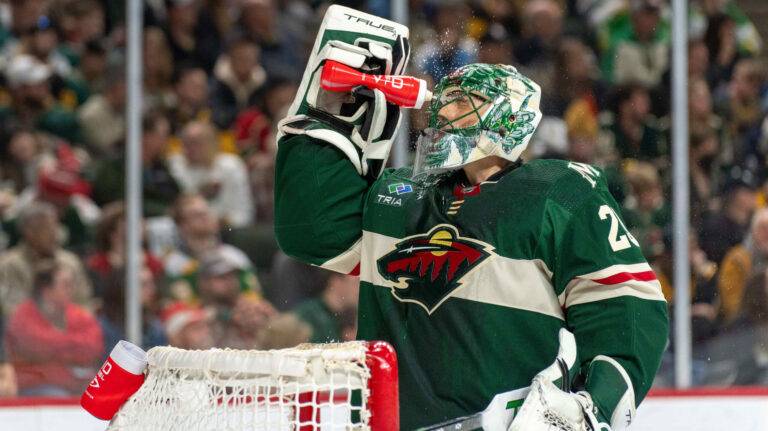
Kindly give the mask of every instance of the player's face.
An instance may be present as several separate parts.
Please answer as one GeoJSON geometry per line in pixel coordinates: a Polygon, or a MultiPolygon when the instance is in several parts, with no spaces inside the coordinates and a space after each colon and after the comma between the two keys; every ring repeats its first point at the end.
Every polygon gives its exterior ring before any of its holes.
{"type": "Polygon", "coordinates": [[[456,90],[448,92],[444,97],[451,102],[442,107],[438,112],[438,117],[442,117],[446,120],[445,123],[451,123],[453,128],[459,128],[468,127],[476,124],[490,107],[490,103],[484,103],[484,101],[480,96],[472,95],[468,95],[461,90],[456,90]],[[469,114],[478,107],[476,115],[469,114]]]}

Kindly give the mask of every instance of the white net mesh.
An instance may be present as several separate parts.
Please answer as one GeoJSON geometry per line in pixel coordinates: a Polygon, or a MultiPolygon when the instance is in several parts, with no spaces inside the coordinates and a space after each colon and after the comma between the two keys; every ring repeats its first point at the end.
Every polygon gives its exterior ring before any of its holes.
{"type": "Polygon", "coordinates": [[[334,344],[309,344],[290,349],[270,351],[255,351],[231,350],[187,351],[170,347],[157,347],[149,351],[148,373],[145,383],[122,407],[110,424],[109,431],[187,430],[194,431],[232,431],[255,430],[264,431],[367,430],[370,414],[367,408],[369,395],[366,385],[370,372],[366,364],[366,345],[361,342],[334,344]]]}

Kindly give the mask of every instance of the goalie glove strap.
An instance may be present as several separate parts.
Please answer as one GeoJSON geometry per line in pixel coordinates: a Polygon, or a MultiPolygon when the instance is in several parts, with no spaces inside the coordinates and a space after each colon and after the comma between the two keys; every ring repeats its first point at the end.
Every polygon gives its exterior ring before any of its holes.
{"type": "Polygon", "coordinates": [[[589,431],[611,431],[610,425],[600,422],[597,417],[598,410],[594,403],[590,394],[585,391],[580,391],[575,394],[574,398],[582,407],[585,421],[589,431]]]}
{"type": "MultiPolygon", "coordinates": [[[[330,144],[334,146],[346,155],[355,168],[359,175],[364,176],[367,172],[367,166],[365,166],[361,158],[360,150],[348,137],[332,128],[323,122],[305,115],[297,115],[299,116],[289,117],[284,119],[279,122],[279,126],[285,135],[305,135],[311,138],[330,144]]],[[[283,138],[277,141],[279,145],[283,138]]]]}
{"type": "Polygon", "coordinates": [[[342,133],[348,136],[352,135],[354,127],[350,124],[338,119],[337,117],[325,111],[309,106],[308,109],[307,116],[323,123],[333,128],[337,129],[342,133]]]}

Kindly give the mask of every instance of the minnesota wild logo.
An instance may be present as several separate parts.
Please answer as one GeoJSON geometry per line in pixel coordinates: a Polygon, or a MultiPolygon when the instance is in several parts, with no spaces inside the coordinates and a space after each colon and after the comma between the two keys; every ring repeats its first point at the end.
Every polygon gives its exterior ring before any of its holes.
{"type": "Polygon", "coordinates": [[[400,301],[417,303],[430,314],[461,287],[463,279],[487,260],[493,254],[493,247],[478,240],[461,237],[455,227],[444,223],[435,227],[427,233],[409,237],[396,244],[396,248],[377,260],[377,267],[381,276],[392,283],[392,293],[400,301]]]}

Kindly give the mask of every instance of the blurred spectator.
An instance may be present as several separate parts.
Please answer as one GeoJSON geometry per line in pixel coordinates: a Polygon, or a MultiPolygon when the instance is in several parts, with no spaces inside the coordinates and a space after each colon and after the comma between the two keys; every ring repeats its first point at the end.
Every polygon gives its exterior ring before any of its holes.
{"type": "Polygon", "coordinates": [[[236,146],[245,159],[250,171],[263,166],[266,161],[273,164],[276,150],[274,143],[277,122],[285,117],[298,89],[298,85],[294,81],[277,79],[266,82],[262,101],[261,99],[257,105],[241,111],[232,127],[235,132],[236,146]],[[263,158],[269,160],[255,160],[263,158]]]}
{"type": "Polygon", "coordinates": [[[300,344],[310,342],[310,338],[312,334],[312,328],[293,313],[283,313],[270,318],[265,327],[260,330],[258,338],[258,343],[259,349],[267,350],[272,349],[280,349],[294,347],[300,344]]]}
{"type": "Polygon", "coordinates": [[[63,48],[67,50],[72,56],[75,56],[83,51],[84,47],[88,42],[99,39],[105,36],[106,30],[105,8],[103,2],[96,0],[72,0],[64,2],[59,2],[53,6],[55,7],[54,14],[60,17],[59,31],[62,36],[62,40],[63,48]]]}
{"type": "MultiPolygon", "coordinates": [[[[585,98],[572,103],[565,114],[564,119],[567,128],[568,150],[565,159],[570,161],[595,165],[603,170],[611,194],[620,205],[624,202],[626,191],[625,181],[618,156],[612,147],[605,148],[600,146],[598,123],[594,115],[593,108],[585,98]]],[[[551,157],[551,153],[544,156],[551,157]]]]}
{"type": "Polygon", "coordinates": [[[201,261],[197,277],[200,305],[204,308],[213,310],[215,317],[213,328],[215,343],[217,347],[226,347],[240,349],[251,349],[257,347],[259,332],[276,312],[270,303],[254,292],[242,292],[238,278],[238,273],[241,268],[229,255],[219,250],[215,250],[207,254],[201,261]]]}
{"type": "Polygon", "coordinates": [[[3,316],[9,316],[19,304],[29,298],[33,288],[35,266],[41,261],[53,259],[57,265],[68,270],[72,280],[73,298],[76,303],[87,307],[91,306],[92,294],[91,286],[79,258],[74,254],[61,248],[59,244],[60,226],[55,208],[48,203],[34,202],[25,207],[19,215],[18,224],[22,239],[21,243],[0,255],[0,302],[3,316]]]}
{"type": "Polygon", "coordinates": [[[251,108],[241,112],[233,125],[236,141],[236,145],[246,164],[250,179],[251,188],[255,202],[256,222],[267,223],[271,222],[273,218],[273,205],[274,171],[276,146],[274,145],[277,122],[284,118],[298,89],[298,85],[294,81],[278,80],[267,82],[264,93],[263,108],[251,108]]]}
{"type": "Polygon", "coordinates": [[[31,55],[50,68],[52,75],[50,80],[52,93],[59,102],[68,109],[73,109],[81,104],[87,99],[89,94],[87,86],[82,82],[74,79],[73,66],[78,63],[78,58],[72,51],[68,51],[60,42],[61,29],[59,25],[56,5],[51,5],[46,15],[39,15],[35,25],[31,27],[18,39],[18,43],[8,43],[3,47],[2,56],[6,58],[13,58],[20,55],[31,55]]]}
{"type": "Polygon", "coordinates": [[[320,283],[321,279],[320,274],[323,270],[295,259],[278,250],[273,259],[270,271],[270,284],[264,293],[268,300],[280,311],[290,310],[303,301],[321,294],[324,286],[320,283]]]}
{"type": "Polygon", "coordinates": [[[690,81],[697,79],[707,79],[710,59],[709,51],[705,43],[701,40],[697,39],[689,40],[687,53],[688,67],[688,76],[690,81]]]}
{"type": "Polygon", "coordinates": [[[491,64],[514,64],[512,57],[512,48],[511,41],[508,34],[503,25],[497,22],[494,22],[489,25],[485,34],[481,37],[478,50],[477,62],[491,64]]]}
{"type": "Polygon", "coordinates": [[[191,68],[185,68],[179,71],[174,81],[175,102],[173,107],[170,112],[171,129],[174,134],[179,133],[186,124],[192,121],[197,121],[208,122],[211,118],[211,112],[208,106],[209,92],[208,83],[208,79],[205,71],[200,68],[193,67],[191,68]]]}
{"type": "Polygon", "coordinates": [[[86,87],[88,93],[91,94],[102,92],[105,87],[105,80],[107,77],[107,48],[106,43],[98,39],[87,41],[83,47],[80,57],[80,63],[78,68],[73,70],[73,72],[70,76],[73,81],[80,82],[86,87]]]}
{"type": "Polygon", "coordinates": [[[436,82],[445,75],[461,66],[474,62],[477,50],[476,43],[465,35],[465,24],[469,17],[469,8],[461,2],[452,1],[437,4],[434,19],[434,34],[416,52],[416,59],[415,66],[428,75],[436,82]]]}
{"type": "Polygon", "coordinates": [[[706,252],[709,259],[715,262],[721,262],[729,250],[743,241],[749,229],[749,224],[756,207],[755,190],[747,184],[735,180],[726,184],[721,194],[722,198],[722,208],[718,211],[709,215],[699,227],[701,248],[706,252]]]}
{"type": "Polygon", "coordinates": [[[172,156],[169,161],[171,172],[185,191],[194,191],[200,193],[211,203],[211,207],[219,218],[223,226],[238,228],[252,225],[254,208],[246,168],[242,160],[236,155],[220,152],[214,129],[211,125],[200,122],[191,122],[180,132],[183,145],[183,154],[172,156]]]}
{"type": "Polygon", "coordinates": [[[611,22],[607,23],[601,35],[604,52],[602,56],[602,69],[605,77],[612,83],[623,84],[629,82],[638,82],[650,87],[658,85],[668,68],[669,62],[669,48],[670,40],[668,24],[661,19],[661,9],[664,4],[664,0],[630,0],[630,9],[629,13],[617,15],[611,22]]]}
{"type": "Polygon", "coordinates": [[[689,157],[689,166],[691,190],[690,202],[691,208],[691,223],[699,225],[705,220],[708,214],[718,209],[719,201],[716,194],[720,188],[721,177],[718,160],[719,150],[718,140],[713,130],[706,128],[697,130],[693,130],[690,136],[689,157]]]}
{"type": "MultiPolygon", "coordinates": [[[[180,192],[180,188],[166,163],[166,151],[168,144],[170,129],[169,122],[163,115],[156,111],[149,111],[142,117],[142,149],[143,211],[145,216],[150,217],[165,215],[170,205],[180,192]]],[[[125,193],[125,154],[121,153],[115,157],[102,161],[97,167],[93,182],[94,188],[94,200],[101,205],[124,199],[125,193]]]]}
{"type": "Polygon", "coordinates": [[[42,1],[13,0],[9,2],[11,15],[9,25],[10,34],[6,36],[5,43],[13,43],[15,39],[21,37],[32,28],[37,25],[38,18],[44,14],[46,3],[42,1]]]}
{"type": "Polygon", "coordinates": [[[549,88],[550,72],[562,31],[563,11],[559,3],[554,0],[532,0],[525,4],[521,21],[521,36],[514,45],[514,57],[520,70],[544,88],[549,88]]]}
{"type": "Polygon", "coordinates": [[[215,342],[211,328],[211,316],[203,309],[196,307],[192,307],[176,302],[163,311],[164,316],[164,329],[169,345],[175,347],[188,350],[205,350],[215,347],[215,342]]]}
{"type": "Polygon", "coordinates": [[[263,67],[259,63],[259,57],[258,46],[253,42],[245,38],[232,41],[228,47],[227,54],[220,57],[215,66],[211,87],[211,98],[210,105],[212,113],[212,122],[220,128],[225,129],[230,128],[238,113],[255,104],[261,99],[266,78],[266,74],[263,67]]]}
{"type": "Polygon", "coordinates": [[[4,319],[0,315],[0,398],[11,397],[16,397],[18,390],[16,375],[15,371],[6,351],[4,319]]]}
{"type": "MultiPolygon", "coordinates": [[[[722,328],[718,313],[719,299],[717,289],[717,264],[707,259],[706,254],[699,248],[697,234],[692,230],[689,234],[690,284],[691,306],[690,310],[693,354],[691,365],[693,385],[698,385],[705,381],[709,366],[709,359],[707,355],[707,345],[719,332],[722,328]]],[[[671,235],[671,231],[667,231],[664,237],[664,243],[663,252],[655,257],[652,266],[661,285],[662,291],[669,304],[670,318],[672,322],[669,328],[674,328],[674,315],[675,288],[672,283],[674,272],[674,262],[671,235]]],[[[673,378],[671,355],[675,350],[674,337],[670,336],[670,349],[662,360],[662,366],[658,373],[658,377],[662,382],[665,378],[671,382],[673,378]]]]}
{"type": "Polygon", "coordinates": [[[733,163],[733,148],[728,137],[723,120],[713,112],[713,102],[709,87],[706,81],[700,77],[691,77],[689,83],[688,97],[689,111],[689,130],[694,133],[698,132],[711,130],[715,135],[718,141],[718,146],[719,150],[716,161],[718,170],[727,168],[733,163]]]}
{"type": "Polygon", "coordinates": [[[125,135],[125,115],[126,89],[123,65],[117,65],[105,75],[104,92],[92,95],[85,104],[78,109],[77,116],[85,137],[85,142],[90,150],[92,156],[107,156],[116,150],[119,144],[123,142],[125,135]]]}
{"type": "Polygon", "coordinates": [[[14,126],[45,131],[67,140],[71,143],[78,144],[83,142],[81,130],[75,116],[55,101],[50,85],[51,71],[49,67],[31,55],[18,55],[12,59],[5,70],[5,76],[11,98],[10,106],[0,108],[0,129],[14,126]]]}
{"type": "Polygon", "coordinates": [[[715,16],[722,13],[726,14],[734,23],[736,41],[739,51],[752,56],[757,56],[761,53],[762,47],[762,39],[755,26],[734,0],[698,0],[690,3],[689,31],[692,38],[699,38],[703,37],[709,21],[715,16]]]}
{"type": "Polygon", "coordinates": [[[605,116],[602,120],[602,137],[605,141],[604,146],[615,148],[622,158],[632,158],[645,161],[654,162],[657,168],[668,166],[664,161],[667,149],[665,132],[657,121],[650,113],[650,100],[648,92],[642,85],[634,84],[626,84],[614,88],[612,98],[612,116],[605,116]]]}
{"type": "Polygon", "coordinates": [[[158,27],[149,27],[144,29],[143,38],[143,77],[145,106],[164,109],[172,106],[173,92],[172,84],[173,72],[173,58],[170,53],[170,49],[164,33],[158,27]]]}
{"type": "Polygon", "coordinates": [[[599,165],[603,165],[599,152],[597,144],[598,138],[598,126],[597,119],[594,115],[590,106],[585,103],[573,103],[564,119],[566,126],[568,141],[568,152],[565,159],[576,162],[599,165]]]}
{"type": "Polygon", "coordinates": [[[11,58],[22,55],[30,55],[49,67],[52,72],[62,78],[66,78],[71,74],[72,66],[69,61],[62,53],[57,50],[58,44],[58,35],[50,16],[40,15],[32,26],[26,29],[19,39],[4,44],[0,54],[4,58],[11,58]]]}
{"type": "Polygon", "coordinates": [[[709,379],[703,383],[709,385],[768,385],[768,364],[764,359],[768,353],[768,300],[766,271],[758,271],[751,274],[745,284],[744,294],[739,312],[736,318],[723,328],[719,337],[713,342],[707,360],[714,360],[711,368],[718,370],[718,373],[710,373],[721,379],[709,379]],[[735,356],[733,352],[741,352],[735,356]],[[722,358],[728,358],[721,362],[722,358]]]}
{"type": "MultiPolygon", "coordinates": [[[[105,350],[103,360],[120,340],[126,339],[125,323],[126,295],[126,275],[125,270],[121,268],[110,274],[103,293],[103,305],[101,311],[98,315],[98,319],[103,335],[105,350]]],[[[140,290],[139,295],[141,314],[142,348],[146,351],[153,347],[167,344],[163,325],[159,318],[159,303],[157,295],[156,278],[148,266],[142,266],[139,275],[140,290]]]]}
{"type": "Polygon", "coordinates": [[[35,271],[31,298],[24,301],[15,310],[9,321],[6,333],[8,350],[18,377],[19,396],[70,396],[79,395],[95,373],[95,367],[104,350],[102,334],[96,319],[90,312],[73,303],[71,299],[75,285],[74,274],[69,268],[48,261],[39,263],[35,271]]]}
{"type": "Polygon", "coordinates": [[[753,274],[765,272],[768,267],[768,209],[760,209],[754,215],[751,222],[750,231],[743,243],[735,246],[726,255],[722,262],[718,286],[720,301],[720,315],[725,323],[731,322],[737,315],[742,303],[746,281],[753,274]]]}
{"type": "Polygon", "coordinates": [[[202,258],[210,252],[217,252],[238,268],[238,277],[241,290],[245,291],[262,292],[250,259],[241,250],[230,245],[222,243],[219,236],[219,223],[205,198],[198,194],[183,194],[175,201],[172,213],[179,235],[179,243],[178,248],[168,251],[164,258],[164,265],[166,273],[171,280],[170,293],[174,300],[188,302],[194,302],[197,295],[197,272],[202,258]]]}
{"type": "MultiPolygon", "coordinates": [[[[56,169],[48,173],[44,173],[39,176],[37,186],[37,193],[35,199],[52,204],[56,207],[59,219],[64,229],[63,245],[73,251],[80,252],[87,248],[91,238],[91,233],[100,216],[100,210],[97,206],[89,197],[91,185],[79,176],[79,172],[74,172],[63,166],[61,157],[59,157],[56,169]]],[[[21,195],[20,201],[24,201],[25,196],[21,195]]]]}
{"type": "MultiPolygon", "coordinates": [[[[265,69],[268,77],[289,79],[299,81],[308,55],[302,44],[301,34],[297,34],[295,24],[283,21],[278,13],[276,0],[243,0],[239,23],[239,35],[251,39],[259,45],[261,53],[261,63],[265,69]]],[[[313,38],[315,32],[311,32],[313,38]]]]}
{"type": "Polygon", "coordinates": [[[554,54],[553,66],[550,72],[552,85],[551,90],[542,95],[545,99],[542,105],[545,114],[554,116],[563,117],[571,106],[583,102],[589,108],[588,112],[596,119],[605,104],[605,89],[598,79],[599,74],[594,53],[587,46],[577,39],[571,38],[566,38],[559,43],[554,54]]]}
{"type": "Polygon", "coordinates": [[[27,128],[14,132],[11,136],[5,153],[0,161],[0,181],[17,195],[30,187],[35,188],[40,169],[47,170],[56,164],[55,156],[49,150],[44,143],[45,138],[27,128]]]}
{"type": "Polygon", "coordinates": [[[312,327],[312,335],[310,341],[314,343],[325,343],[342,341],[342,334],[346,326],[351,326],[349,322],[342,322],[342,318],[349,314],[357,315],[357,304],[359,288],[359,278],[343,274],[327,271],[323,271],[321,275],[323,290],[319,296],[302,302],[291,311],[312,327]]]}
{"type": "MultiPolygon", "coordinates": [[[[751,277],[746,280],[744,294],[737,320],[731,325],[732,327],[743,326],[759,327],[768,324],[768,271],[759,271],[753,273],[751,277]]],[[[768,348],[768,345],[764,344],[764,339],[762,345],[763,349],[768,348]]]]}
{"type": "Polygon", "coordinates": [[[765,166],[764,157],[765,150],[756,149],[760,130],[760,126],[765,113],[761,97],[762,91],[768,79],[768,74],[764,65],[761,61],[753,59],[746,59],[738,62],[734,68],[732,79],[726,90],[727,94],[721,91],[716,97],[716,105],[720,114],[728,124],[728,131],[734,143],[734,163],[754,173],[765,166]]]}
{"type": "MultiPolygon", "coordinates": [[[[218,0],[201,0],[201,13],[209,16],[212,23],[218,34],[225,35],[231,31],[234,24],[234,19],[233,6],[227,2],[223,2],[218,0]]],[[[235,7],[240,7],[239,1],[235,7]]]]}
{"type": "Polygon", "coordinates": [[[735,22],[727,15],[719,13],[709,17],[707,30],[704,36],[704,41],[708,49],[710,58],[708,76],[711,84],[715,88],[727,83],[731,79],[733,68],[742,56],[738,51],[735,22]]]}
{"type": "Polygon", "coordinates": [[[24,146],[37,144],[41,155],[28,161],[26,167],[21,163],[15,168],[24,170],[25,174],[34,175],[34,183],[28,184],[19,194],[12,208],[8,210],[2,223],[2,227],[11,236],[11,244],[16,244],[20,238],[17,223],[20,211],[35,200],[53,204],[63,228],[62,245],[75,250],[86,248],[90,237],[90,229],[98,220],[100,211],[96,204],[88,197],[92,186],[81,177],[82,163],[79,156],[83,152],[73,148],[63,141],[41,133],[35,133],[33,142],[25,138],[21,142],[24,146]]]}
{"type": "Polygon", "coordinates": [[[219,53],[219,36],[209,16],[200,11],[199,1],[193,0],[165,0],[166,12],[166,17],[164,29],[171,51],[175,67],[179,68],[195,66],[200,67],[209,74],[219,53]]]}
{"type": "MultiPolygon", "coordinates": [[[[96,251],[86,260],[86,267],[90,273],[94,282],[96,297],[103,298],[108,289],[113,289],[112,285],[113,273],[124,268],[126,247],[125,242],[126,235],[125,226],[125,206],[123,202],[114,202],[103,207],[102,216],[96,234],[96,251]]],[[[142,258],[143,264],[150,270],[155,281],[163,278],[163,262],[144,249],[142,258]]]]}
{"type": "MultiPolygon", "coordinates": [[[[717,289],[718,264],[709,259],[699,246],[698,236],[693,230],[689,235],[689,253],[691,277],[691,292],[692,314],[694,337],[697,342],[711,337],[717,332],[719,323],[718,305],[720,300],[717,289]]],[[[673,264],[671,231],[665,231],[663,252],[657,255],[653,261],[653,268],[659,280],[663,293],[669,304],[671,312],[673,309],[675,289],[673,285],[673,264]]]]}
{"type": "Polygon", "coordinates": [[[631,188],[632,193],[625,201],[622,210],[622,214],[627,227],[640,244],[643,253],[647,260],[652,261],[654,257],[660,254],[664,250],[663,235],[671,219],[670,211],[664,200],[661,182],[656,168],[647,163],[639,162],[629,165],[626,171],[627,181],[631,188]]]}

